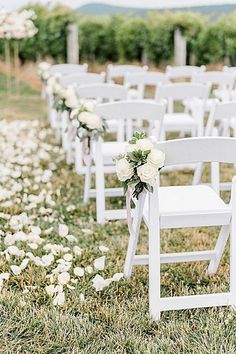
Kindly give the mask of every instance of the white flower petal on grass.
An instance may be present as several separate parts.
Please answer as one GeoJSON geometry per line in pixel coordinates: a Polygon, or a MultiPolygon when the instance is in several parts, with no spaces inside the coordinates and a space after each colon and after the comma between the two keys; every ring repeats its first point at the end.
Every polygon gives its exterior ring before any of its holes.
{"type": "Polygon", "coordinates": [[[42,264],[42,266],[46,267],[51,265],[54,261],[54,256],[51,252],[50,254],[42,256],[41,260],[42,264]]]}
{"type": "Polygon", "coordinates": [[[60,292],[60,294],[59,292],[55,298],[54,297],[53,304],[55,306],[62,306],[65,302],[65,294],[64,292],[60,292]]]}
{"type": "Polygon", "coordinates": [[[55,287],[52,283],[51,285],[45,287],[45,289],[48,295],[53,296],[53,295],[55,292],[55,287]]]}
{"type": "Polygon", "coordinates": [[[103,256],[98,258],[96,259],[95,259],[94,263],[94,267],[98,270],[104,270],[105,264],[105,256],[103,256]]]}
{"type": "Polygon", "coordinates": [[[68,284],[66,285],[68,289],[73,290],[75,289],[75,287],[71,285],[68,284]]]}
{"type": "Polygon", "coordinates": [[[93,234],[93,231],[89,229],[83,228],[85,229],[81,229],[82,232],[86,234],[91,235],[93,234]]]}
{"type": "Polygon", "coordinates": [[[100,251],[105,253],[109,251],[109,248],[103,245],[99,246],[99,249],[100,251]]]}
{"type": "Polygon", "coordinates": [[[58,230],[59,236],[64,237],[68,235],[69,229],[68,231],[68,226],[64,224],[59,224],[59,228],[58,230]]]}
{"type": "Polygon", "coordinates": [[[21,251],[17,246],[11,245],[13,246],[9,246],[5,251],[7,253],[12,256],[20,257],[24,257],[25,253],[22,249],[21,251]]]}
{"type": "Polygon", "coordinates": [[[67,235],[65,238],[70,242],[77,242],[77,238],[75,236],[71,235],[67,235]]]}
{"type": "Polygon", "coordinates": [[[119,281],[122,277],[123,279],[124,273],[115,273],[112,278],[113,281],[119,281]]]}
{"type": "Polygon", "coordinates": [[[73,249],[73,251],[78,258],[82,253],[83,250],[78,246],[74,246],[73,249]]]}
{"type": "Polygon", "coordinates": [[[4,280],[8,280],[10,276],[10,273],[6,272],[2,273],[0,273],[0,281],[4,280]]]}
{"type": "Polygon", "coordinates": [[[63,256],[64,260],[68,261],[68,262],[72,261],[73,257],[73,255],[69,253],[68,253],[63,256]]]}
{"type": "Polygon", "coordinates": [[[25,269],[27,266],[29,262],[29,259],[27,258],[25,258],[21,263],[19,267],[21,270],[21,271],[25,269]]]}
{"type": "Polygon", "coordinates": [[[19,266],[15,265],[11,265],[10,268],[12,271],[14,275],[18,275],[21,274],[21,268],[19,266]]]}
{"type": "Polygon", "coordinates": [[[44,229],[44,234],[47,235],[48,235],[52,233],[54,228],[52,227],[49,228],[45,230],[44,229]]]}
{"type": "Polygon", "coordinates": [[[85,271],[90,274],[94,271],[93,270],[92,266],[87,266],[86,268],[85,266],[85,271]]]}
{"type": "Polygon", "coordinates": [[[70,274],[67,272],[63,272],[59,274],[58,275],[58,283],[62,285],[63,285],[67,284],[70,280],[70,274]]]}
{"type": "Polygon", "coordinates": [[[112,279],[105,279],[101,276],[97,274],[92,280],[93,287],[94,287],[96,291],[100,291],[102,290],[109,285],[112,281],[112,279]]]}
{"type": "Polygon", "coordinates": [[[84,302],[85,301],[85,297],[83,293],[79,293],[81,294],[79,296],[80,302],[84,302]]]}
{"type": "Polygon", "coordinates": [[[32,249],[34,250],[38,248],[38,244],[34,243],[28,243],[28,246],[32,249]]]}
{"type": "Polygon", "coordinates": [[[83,277],[84,275],[84,269],[80,267],[75,267],[74,270],[74,274],[79,277],[83,277]]]}

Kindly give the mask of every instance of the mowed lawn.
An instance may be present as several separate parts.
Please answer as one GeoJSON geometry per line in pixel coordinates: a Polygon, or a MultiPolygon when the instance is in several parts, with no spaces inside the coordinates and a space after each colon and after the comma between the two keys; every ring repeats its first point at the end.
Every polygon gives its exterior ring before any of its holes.
{"type": "MultiPolygon", "coordinates": [[[[136,354],[201,354],[236,354],[236,315],[231,308],[217,308],[169,312],[162,313],[160,323],[150,321],[148,313],[148,274],[147,267],[136,267],[130,281],[122,279],[118,282],[114,282],[99,293],[91,286],[91,281],[96,273],[86,275],[79,280],[74,289],[66,291],[66,303],[60,307],[55,307],[45,291],[48,270],[39,268],[31,264],[18,276],[13,275],[4,284],[0,297],[0,354],[32,354],[36,353],[49,354],[63,353],[74,354],[80,353],[93,354],[118,354],[123,353],[136,354]],[[85,295],[85,301],[81,302],[80,293],[85,295]]],[[[35,224],[43,230],[53,227],[49,235],[43,236],[47,243],[68,245],[58,234],[59,223],[68,225],[70,234],[76,237],[78,246],[84,250],[78,263],[83,267],[92,264],[95,258],[101,256],[97,248],[102,245],[108,247],[105,270],[99,273],[108,278],[118,272],[122,272],[128,241],[128,229],[125,221],[110,222],[102,226],[95,224],[95,203],[93,199],[87,207],[82,203],[84,178],[77,175],[72,167],[67,166],[61,152],[56,146],[53,132],[48,127],[45,102],[41,100],[39,92],[25,85],[21,85],[20,89],[9,98],[2,89],[0,99],[0,118],[10,122],[14,120],[39,120],[38,133],[43,145],[43,136],[40,132],[45,131],[45,141],[55,147],[50,153],[50,161],[56,165],[49,188],[55,204],[50,218],[43,217],[39,211],[40,205],[26,213],[33,216],[35,224]]],[[[162,274],[161,279],[163,296],[227,291],[229,280],[229,244],[216,275],[207,276],[207,262],[161,266],[162,274]]],[[[161,247],[163,252],[213,249],[219,228],[201,228],[196,229],[163,230],[161,234],[161,247]]],[[[162,181],[163,185],[185,183],[191,183],[192,171],[163,174],[162,181]]],[[[13,215],[17,215],[25,211],[25,204],[17,202],[9,206],[0,202],[0,212],[13,215]]],[[[139,249],[140,254],[147,252],[147,230],[143,226],[139,249]]],[[[223,166],[222,171],[223,180],[230,181],[234,171],[230,166],[223,166]]],[[[10,272],[9,265],[4,257],[0,254],[0,272],[10,272]]],[[[26,190],[28,194],[38,194],[45,187],[39,183],[38,190],[31,183],[26,190]]],[[[0,230],[9,234],[9,226],[6,220],[0,218],[0,230]]],[[[108,203],[113,207],[117,208],[125,202],[113,199],[108,203]]],[[[0,237],[0,250],[5,251],[4,237],[0,237]]],[[[110,176],[108,183],[113,185],[118,183],[114,176],[110,176]]],[[[205,169],[204,180],[208,180],[209,170],[205,169]]],[[[30,172],[26,177],[31,181],[33,177],[30,172]]],[[[228,201],[230,195],[226,192],[224,196],[228,201]]],[[[42,256],[41,249],[35,251],[42,256]]],[[[46,168],[43,162],[40,168],[46,168]]]]}

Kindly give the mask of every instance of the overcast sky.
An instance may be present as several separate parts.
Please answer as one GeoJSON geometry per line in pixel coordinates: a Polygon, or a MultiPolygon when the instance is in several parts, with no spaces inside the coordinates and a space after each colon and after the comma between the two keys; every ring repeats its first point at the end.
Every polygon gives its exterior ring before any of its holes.
{"type": "Polygon", "coordinates": [[[30,0],[32,1],[26,0],[0,0],[0,8],[4,8],[8,10],[16,9],[23,5],[30,3],[39,2],[43,4],[49,3],[52,4],[56,4],[59,2],[66,5],[76,8],[86,3],[102,3],[132,7],[162,8],[181,7],[185,7],[194,5],[196,6],[222,4],[236,4],[236,0],[59,0],[61,1],[55,0],[30,0]]]}

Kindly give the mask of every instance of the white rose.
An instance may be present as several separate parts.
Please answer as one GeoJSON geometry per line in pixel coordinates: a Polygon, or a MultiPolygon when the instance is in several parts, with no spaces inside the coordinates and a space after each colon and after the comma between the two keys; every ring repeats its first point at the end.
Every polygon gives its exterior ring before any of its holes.
{"type": "Polygon", "coordinates": [[[41,62],[38,66],[39,70],[44,71],[48,71],[51,65],[49,63],[45,62],[41,62]]]}
{"type": "Polygon", "coordinates": [[[151,164],[149,165],[154,165],[155,167],[160,168],[164,166],[165,156],[165,154],[161,151],[156,149],[152,149],[148,156],[147,157],[147,163],[151,164]]]}
{"type": "Polygon", "coordinates": [[[121,181],[125,181],[133,176],[134,171],[130,164],[129,163],[125,158],[120,158],[122,159],[117,160],[116,165],[116,172],[119,180],[121,181]]]}
{"type": "Polygon", "coordinates": [[[93,113],[89,113],[90,115],[89,120],[88,118],[87,124],[88,128],[92,130],[95,129],[101,129],[102,127],[102,122],[101,118],[97,115],[93,113]]]}
{"type": "Polygon", "coordinates": [[[63,285],[67,284],[70,280],[70,274],[67,272],[63,272],[59,274],[58,277],[58,283],[62,285],[63,285]]]}
{"type": "Polygon", "coordinates": [[[137,151],[138,150],[144,151],[151,150],[153,148],[153,144],[152,143],[149,139],[145,138],[143,139],[139,139],[136,144],[137,151]]]}
{"type": "Polygon", "coordinates": [[[50,76],[49,72],[43,72],[42,76],[43,80],[48,80],[50,76]]]}
{"type": "Polygon", "coordinates": [[[69,98],[74,97],[76,96],[75,93],[74,86],[68,86],[66,90],[65,91],[65,98],[67,99],[71,99],[69,98]]]}
{"type": "Polygon", "coordinates": [[[138,146],[135,144],[128,144],[126,150],[128,153],[135,151],[139,150],[138,149],[138,146]]]}
{"type": "Polygon", "coordinates": [[[84,109],[90,112],[94,112],[95,108],[95,102],[91,100],[92,101],[85,101],[83,104],[84,109]]]}
{"type": "Polygon", "coordinates": [[[78,118],[80,122],[86,124],[88,128],[92,130],[95,129],[100,129],[102,126],[102,122],[101,118],[97,115],[93,113],[89,112],[82,112],[79,116],[78,118]]]}
{"type": "Polygon", "coordinates": [[[147,163],[137,168],[137,173],[140,178],[141,181],[145,183],[152,184],[153,181],[156,176],[157,176],[158,172],[157,166],[147,163]]]}
{"type": "Polygon", "coordinates": [[[49,78],[47,82],[47,86],[52,87],[54,86],[56,82],[57,82],[55,77],[53,76],[49,78]]]}
{"type": "Polygon", "coordinates": [[[83,124],[87,124],[88,116],[88,112],[81,112],[78,116],[78,120],[83,124]]]}
{"type": "Polygon", "coordinates": [[[66,99],[65,103],[67,107],[74,109],[74,108],[78,107],[79,103],[77,97],[75,96],[73,97],[69,97],[71,98],[66,99]]]}
{"type": "Polygon", "coordinates": [[[61,85],[59,83],[55,82],[53,86],[54,93],[58,94],[59,95],[63,96],[65,92],[61,85]]]}

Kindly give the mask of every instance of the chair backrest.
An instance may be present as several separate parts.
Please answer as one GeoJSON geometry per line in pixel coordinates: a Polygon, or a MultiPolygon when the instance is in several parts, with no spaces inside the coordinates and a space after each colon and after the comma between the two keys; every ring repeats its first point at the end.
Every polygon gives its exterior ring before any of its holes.
{"type": "Polygon", "coordinates": [[[182,66],[172,66],[168,65],[166,68],[166,72],[167,76],[171,79],[190,78],[191,78],[194,73],[201,73],[205,71],[206,69],[206,67],[202,65],[203,66],[197,67],[199,66],[192,66],[188,65],[182,66]]]}
{"type": "MultiPolygon", "coordinates": [[[[224,102],[220,102],[216,100],[213,106],[212,107],[208,120],[205,132],[205,135],[208,136],[212,135],[214,132],[214,128],[216,120],[217,121],[224,121],[225,123],[225,127],[227,131],[231,120],[232,118],[236,118],[236,101],[224,102]]],[[[228,132],[223,132],[223,134],[227,133],[228,132]]]]}
{"type": "Polygon", "coordinates": [[[215,71],[211,71],[211,72],[198,73],[194,73],[192,77],[192,82],[195,83],[200,83],[204,84],[206,83],[210,83],[213,85],[217,85],[222,89],[232,89],[235,83],[236,71],[233,75],[232,71],[231,73],[215,71]]]}
{"type": "Polygon", "coordinates": [[[61,83],[63,87],[67,87],[70,85],[78,85],[78,86],[82,85],[98,83],[104,83],[105,79],[105,73],[96,74],[94,73],[86,73],[82,74],[78,74],[68,75],[60,77],[60,83],[61,83]]]}
{"type": "MultiPolygon", "coordinates": [[[[150,130],[157,124],[158,126],[156,136],[159,141],[162,129],[164,115],[166,111],[166,102],[164,101],[158,103],[154,102],[148,102],[141,100],[134,101],[122,101],[118,102],[108,103],[97,105],[96,110],[97,114],[107,120],[114,120],[122,123],[123,129],[123,141],[125,141],[125,135],[127,140],[132,137],[134,128],[133,125],[135,121],[148,121],[150,130]]],[[[143,126],[139,128],[143,130],[143,126]]]]}
{"type": "Polygon", "coordinates": [[[109,64],[107,67],[107,80],[109,81],[113,79],[114,78],[124,77],[127,73],[140,72],[144,72],[148,70],[148,66],[128,65],[117,65],[109,64]]]}
{"type": "Polygon", "coordinates": [[[124,84],[128,86],[129,87],[136,86],[138,90],[138,95],[139,99],[140,99],[144,98],[145,88],[145,86],[153,86],[157,87],[157,85],[161,83],[165,84],[169,82],[169,79],[165,73],[157,72],[152,72],[148,71],[150,72],[137,72],[127,73],[124,78],[124,84]]]}
{"type": "Polygon", "coordinates": [[[232,73],[236,74],[236,66],[228,67],[229,66],[224,66],[223,68],[223,72],[232,73]]]}
{"type": "Polygon", "coordinates": [[[156,147],[165,153],[166,157],[165,162],[165,166],[169,166],[185,164],[189,164],[201,162],[212,162],[229,163],[236,164],[236,138],[224,137],[197,137],[193,138],[178,139],[157,143],[156,147]]]}
{"type": "Polygon", "coordinates": [[[67,75],[81,73],[86,73],[88,70],[88,64],[55,64],[50,67],[50,73],[55,74],[67,75]]]}
{"type": "Polygon", "coordinates": [[[128,91],[127,87],[121,85],[104,83],[97,83],[99,84],[82,85],[78,87],[77,91],[80,98],[89,99],[95,99],[97,102],[110,101],[127,100],[128,95],[128,91]]]}
{"type": "Polygon", "coordinates": [[[208,98],[210,91],[210,87],[212,87],[208,84],[188,83],[169,83],[171,84],[162,85],[158,85],[158,86],[156,94],[156,99],[165,99],[175,101],[181,101],[187,99],[192,99],[196,98],[200,99],[205,100],[208,98]]]}

